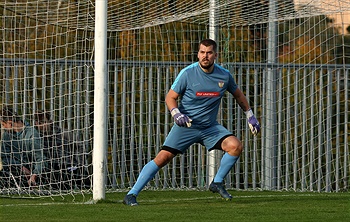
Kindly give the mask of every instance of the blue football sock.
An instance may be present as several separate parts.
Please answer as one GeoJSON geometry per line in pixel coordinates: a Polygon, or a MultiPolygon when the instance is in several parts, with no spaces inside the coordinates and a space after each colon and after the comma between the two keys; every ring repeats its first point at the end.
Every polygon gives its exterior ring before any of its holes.
{"type": "Polygon", "coordinates": [[[222,158],[221,161],[220,166],[216,175],[214,178],[214,182],[216,183],[220,183],[223,182],[224,179],[231,169],[236,162],[238,160],[239,156],[232,156],[227,153],[225,153],[222,158]]]}
{"type": "Polygon", "coordinates": [[[152,160],[144,166],[140,173],[136,182],[132,188],[128,193],[128,195],[131,194],[133,194],[137,196],[139,193],[146,185],[155,175],[159,170],[160,168],[156,165],[154,161],[152,160]]]}

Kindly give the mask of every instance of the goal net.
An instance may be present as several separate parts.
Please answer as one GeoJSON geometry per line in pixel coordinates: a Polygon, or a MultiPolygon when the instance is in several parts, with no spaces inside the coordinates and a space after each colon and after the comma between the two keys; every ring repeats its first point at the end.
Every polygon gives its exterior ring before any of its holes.
{"type": "MultiPolygon", "coordinates": [[[[107,123],[106,187],[108,192],[126,190],[134,184],[142,167],[157,154],[173,123],[164,101],[165,96],[175,78],[182,68],[197,61],[198,41],[207,38],[214,38],[219,46],[217,62],[230,71],[245,94],[262,126],[262,133],[256,137],[251,136],[243,113],[230,94],[224,97],[217,120],[242,140],[244,150],[239,160],[225,180],[226,187],[234,189],[254,189],[339,192],[348,189],[350,172],[349,135],[350,3],[346,0],[214,0],[207,1],[169,0],[109,0],[108,4],[107,21],[108,92],[107,123]]],[[[92,156],[94,135],[93,126],[94,103],[95,1],[77,1],[1,0],[0,11],[0,90],[2,130],[1,135],[1,170],[0,195],[21,195],[39,196],[46,195],[83,194],[92,191],[92,156]],[[33,174],[39,175],[31,183],[30,179],[33,174]]],[[[158,173],[146,187],[150,189],[206,188],[210,182],[210,170],[218,168],[222,152],[213,153],[215,162],[210,162],[208,152],[199,144],[193,144],[185,154],[178,156],[158,173]]]]}

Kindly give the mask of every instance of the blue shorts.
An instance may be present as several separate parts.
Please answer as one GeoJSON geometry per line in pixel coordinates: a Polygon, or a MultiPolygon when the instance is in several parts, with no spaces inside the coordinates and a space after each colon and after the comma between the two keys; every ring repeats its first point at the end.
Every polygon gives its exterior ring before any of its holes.
{"type": "Polygon", "coordinates": [[[234,135],[219,123],[210,127],[201,129],[197,128],[192,128],[180,127],[175,124],[170,131],[163,144],[163,148],[169,148],[173,149],[179,153],[184,153],[191,145],[195,143],[199,143],[206,147],[207,150],[216,149],[222,149],[215,146],[220,140],[229,136],[234,135]]]}

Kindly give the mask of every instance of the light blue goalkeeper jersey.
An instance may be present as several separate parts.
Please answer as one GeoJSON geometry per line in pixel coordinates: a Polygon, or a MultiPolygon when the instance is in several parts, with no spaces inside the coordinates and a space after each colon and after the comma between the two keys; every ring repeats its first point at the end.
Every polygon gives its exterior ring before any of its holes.
{"type": "Polygon", "coordinates": [[[205,128],[217,124],[217,116],[221,100],[225,92],[227,91],[233,94],[238,87],[235,81],[229,71],[218,65],[214,64],[213,72],[209,74],[204,72],[200,67],[199,62],[193,64],[188,66],[181,71],[170,88],[181,96],[181,101],[178,107],[181,113],[185,114],[192,119],[192,128],[205,128]]]}

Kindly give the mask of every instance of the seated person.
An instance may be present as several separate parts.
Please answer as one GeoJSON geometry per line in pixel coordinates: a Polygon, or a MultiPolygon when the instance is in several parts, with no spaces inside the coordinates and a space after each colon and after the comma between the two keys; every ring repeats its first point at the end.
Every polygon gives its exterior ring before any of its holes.
{"type": "Polygon", "coordinates": [[[35,125],[39,132],[42,138],[45,149],[45,154],[49,157],[50,161],[51,168],[54,173],[57,181],[57,177],[58,178],[68,181],[60,181],[63,182],[67,182],[69,184],[71,179],[74,179],[78,184],[71,184],[81,186],[81,179],[84,173],[85,163],[77,157],[84,157],[84,147],[82,142],[77,142],[77,140],[74,140],[74,136],[72,132],[64,131],[62,132],[61,128],[56,124],[52,120],[48,112],[38,111],[34,116],[35,121],[35,125]]]}
{"type": "Polygon", "coordinates": [[[38,131],[32,126],[22,120],[11,108],[6,107],[2,110],[1,119],[1,124],[3,131],[1,143],[1,157],[3,168],[3,172],[16,177],[25,176],[27,180],[27,184],[30,186],[37,186],[38,177],[44,174],[46,166],[46,158],[43,154],[42,142],[38,131]]]}

